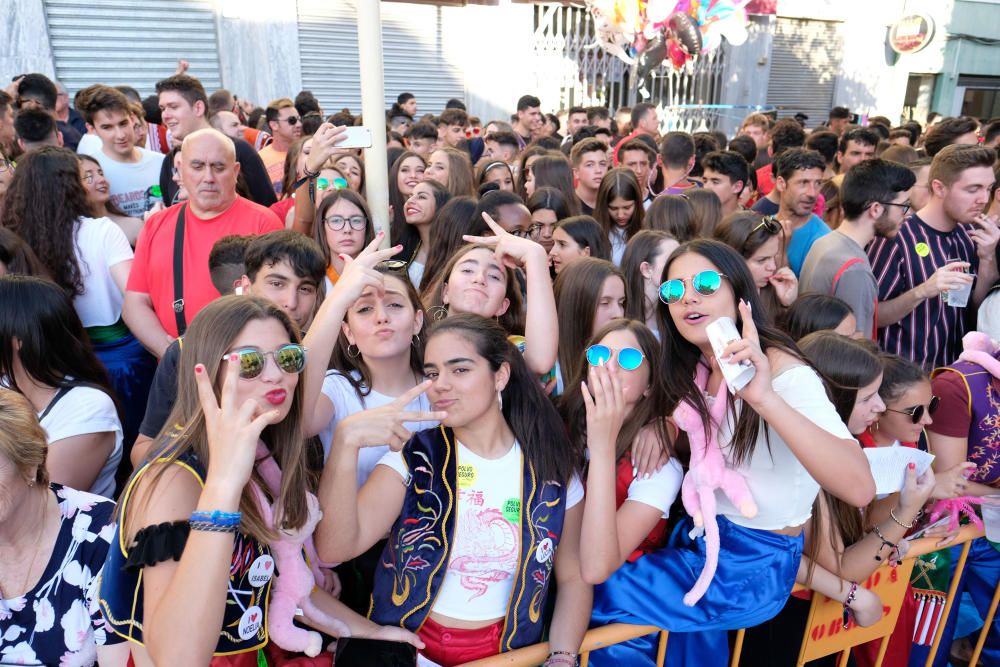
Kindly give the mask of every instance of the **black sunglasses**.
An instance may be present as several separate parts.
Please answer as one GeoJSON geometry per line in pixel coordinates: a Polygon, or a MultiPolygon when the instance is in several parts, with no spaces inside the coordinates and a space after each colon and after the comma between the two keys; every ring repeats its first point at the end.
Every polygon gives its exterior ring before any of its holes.
{"type": "MultiPolygon", "coordinates": [[[[886,408],[886,411],[892,412],[900,414],[905,414],[909,416],[913,424],[918,424],[922,419],[925,414],[925,405],[919,405],[912,408],[904,410],[899,410],[886,408]]],[[[940,399],[936,396],[932,396],[931,400],[926,407],[926,411],[932,416],[936,410],[940,399]]]]}
{"type": "Polygon", "coordinates": [[[776,235],[782,232],[782,224],[773,216],[765,216],[758,225],[755,226],[751,231],[752,234],[763,228],[768,233],[772,235],[776,235]]]}
{"type": "Polygon", "coordinates": [[[283,121],[287,122],[290,126],[294,126],[299,122],[300,118],[297,116],[290,116],[285,119],[278,118],[279,122],[283,120],[283,121]]]}

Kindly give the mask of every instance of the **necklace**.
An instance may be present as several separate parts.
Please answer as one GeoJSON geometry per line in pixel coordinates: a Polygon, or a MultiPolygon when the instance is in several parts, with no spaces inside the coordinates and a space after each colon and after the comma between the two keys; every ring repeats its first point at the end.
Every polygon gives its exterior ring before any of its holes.
{"type": "MultiPolygon", "coordinates": [[[[48,498],[46,489],[46,495],[42,507],[42,516],[39,529],[36,536],[33,548],[32,557],[19,588],[15,589],[21,591],[23,595],[30,591],[25,590],[31,576],[32,571],[34,567],[47,526],[47,512],[48,498]]],[[[4,585],[0,585],[0,601],[5,600],[9,597],[4,589],[4,585]]]]}

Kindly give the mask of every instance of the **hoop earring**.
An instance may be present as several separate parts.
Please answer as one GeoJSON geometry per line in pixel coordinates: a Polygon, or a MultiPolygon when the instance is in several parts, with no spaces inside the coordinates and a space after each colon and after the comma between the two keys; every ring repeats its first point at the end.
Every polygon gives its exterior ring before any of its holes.
{"type": "Polygon", "coordinates": [[[880,427],[878,421],[874,421],[872,425],[872,430],[877,431],[878,431],[880,427]]]}
{"type": "Polygon", "coordinates": [[[497,395],[500,411],[501,409],[501,413],[503,409],[503,403],[502,394],[500,389],[498,389],[497,391],[497,395]]]}
{"type": "Polygon", "coordinates": [[[434,321],[440,321],[444,319],[448,316],[448,309],[446,305],[432,307],[428,312],[428,316],[434,321]]]}
{"type": "Polygon", "coordinates": [[[349,344],[347,347],[347,355],[352,358],[356,358],[360,355],[360,351],[358,347],[354,344],[349,344]],[[351,351],[353,347],[353,352],[351,351]]]}
{"type": "Polygon", "coordinates": [[[416,348],[418,348],[421,342],[421,340],[419,334],[414,334],[411,341],[411,345],[416,348]]]}

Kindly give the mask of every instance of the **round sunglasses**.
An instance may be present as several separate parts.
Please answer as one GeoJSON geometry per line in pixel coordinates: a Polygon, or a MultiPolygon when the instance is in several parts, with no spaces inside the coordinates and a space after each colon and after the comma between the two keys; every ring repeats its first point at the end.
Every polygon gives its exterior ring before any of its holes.
{"type": "MultiPolygon", "coordinates": [[[[630,371],[637,369],[643,363],[644,355],[640,350],[630,347],[626,347],[617,351],[617,360],[618,364],[623,370],[630,371]]],[[[614,351],[607,346],[598,344],[589,347],[586,352],[586,356],[588,363],[592,366],[600,366],[606,364],[611,358],[614,351]]]]}
{"type": "Polygon", "coordinates": [[[904,414],[909,416],[913,424],[918,424],[924,416],[925,411],[932,416],[938,405],[939,401],[939,397],[933,396],[927,406],[920,405],[904,410],[891,409],[887,407],[886,411],[900,414],[904,414]]]}
{"type": "Polygon", "coordinates": [[[661,284],[658,290],[659,299],[667,305],[677,303],[684,296],[686,289],[686,284],[690,279],[691,285],[696,292],[704,296],[712,296],[720,289],[723,278],[729,278],[725,275],[713,270],[706,270],[698,273],[689,279],[674,279],[668,280],[661,284]]]}
{"type": "Polygon", "coordinates": [[[316,186],[320,191],[332,188],[336,190],[344,189],[348,188],[349,185],[346,179],[337,177],[331,180],[322,177],[317,179],[316,186]]]}
{"type": "Polygon", "coordinates": [[[236,350],[223,356],[222,360],[227,361],[232,354],[238,354],[239,372],[239,377],[243,379],[254,379],[261,375],[267,362],[267,357],[272,357],[279,369],[286,373],[293,374],[300,374],[304,369],[306,348],[298,344],[287,344],[269,352],[265,352],[255,348],[244,348],[236,350]]]}

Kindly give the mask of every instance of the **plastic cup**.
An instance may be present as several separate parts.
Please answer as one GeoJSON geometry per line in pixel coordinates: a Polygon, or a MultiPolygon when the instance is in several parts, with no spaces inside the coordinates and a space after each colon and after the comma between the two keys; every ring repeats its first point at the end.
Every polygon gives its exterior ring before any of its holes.
{"type": "MultiPolygon", "coordinates": [[[[973,284],[974,283],[970,282],[962,287],[962,288],[950,290],[945,293],[945,300],[948,305],[954,307],[966,307],[970,298],[973,284]]],[[[966,274],[974,276],[976,274],[966,274]]]]}
{"type": "MultiPolygon", "coordinates": [[[[984,503],[980,505],[984,524],[986,537],[993,542],[1000,542],[1000,504],[990,504],[984,503]]],[[[1000,495],[989,495],[983,497],[998,503],[1000,503],[1000,495]]]]}

